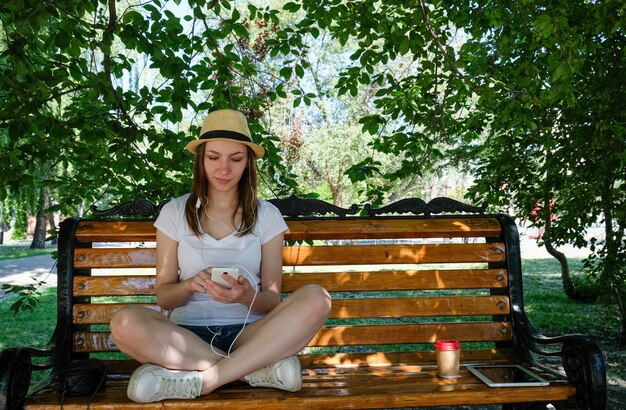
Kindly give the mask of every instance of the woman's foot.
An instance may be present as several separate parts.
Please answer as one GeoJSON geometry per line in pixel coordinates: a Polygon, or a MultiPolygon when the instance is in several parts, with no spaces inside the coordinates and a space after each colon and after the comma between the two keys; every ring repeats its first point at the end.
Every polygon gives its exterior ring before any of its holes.
{"type": "Polygon", "coordinates": [[[197,397],[201,395],[203,377],[198,371],[188,371],[170,370],[154,364],[144,364],[134,371],[131,377],[127,390],[127,394],[130,399],[136,402],[145,403],[159,401],[167,399],[185,399],[197,397]]]}
{"type": "Polygon", "coordinates": [[[253,387],[269,387],[293,392],[301,390],[302,385],[302,381],[301,364],[297,356],[294,355],[278,361],[251,373],[244,377],[243,380],[253,387]]]}

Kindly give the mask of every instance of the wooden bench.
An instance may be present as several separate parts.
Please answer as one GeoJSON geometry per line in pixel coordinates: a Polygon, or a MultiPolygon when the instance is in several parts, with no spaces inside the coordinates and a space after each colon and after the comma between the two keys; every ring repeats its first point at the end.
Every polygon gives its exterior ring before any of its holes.
{"type": "MultiPolygon", "coordinates": [[[[112,314],[127,303],[139,303],[155,309],[155,229],[151,223],[161,207],[142,200],[104,211],[93,210],[100,217],[91,219],[70,218],[62,222],[59,237],[58,283],[58,324],[47,349],[24,348],[4,351],[16,366],[2,365],[2,398],[7,408],[19,405],[30,376],[28,355],[40,359],[34,370],[52,368],[52,372],[73,360],[95,357],[105,360],[109,374],[106,386],[92,401],[91,409],[179,408],[300,409],[387,408],[470,405],[501,403],[510,408],[529,403],[540,405],[551,403],[558,408],[606,408],[606,380],[603,356],[592,338],[579,335],[548,337],[540,335],[531,325],[524,311],[519,238],[513,218],[500,214],[483,214],[483,210],[439,197],[427,204],[420,200],[404,200],[384,208],[358,207],[343,209],[315,200],[292,198],[271,201],[285,214],[289,229],[284,250],[284,293],[288,293],[308,283],[318,283],[333,294],[332,316],[302,353],[303,389],[293,393],[232,383],[196,400],[175,400],[146,404],[131,403],[126,395],[127,380],[138,364],[117,352],[107,327],[112,314]],[[523,364],[551,382],[548,387],[490,388],[466,370],[467,364],[523,364]],[[437,377],[433,343],[439,338],[459,339],[462,345],[460,378],[451,380],[437,377]],[[563,358],[560,364],[548,359],[556,356],[563,358]],[[145,219],[129,218],[134,213],[145,219]]],[[[58,408],[60,398],[53,385],[38,390],[32,387],[24,405],[26,409],[58,408]]],[[[86,397],[65,398],[64,409],[85,409],[86,397]]]]}

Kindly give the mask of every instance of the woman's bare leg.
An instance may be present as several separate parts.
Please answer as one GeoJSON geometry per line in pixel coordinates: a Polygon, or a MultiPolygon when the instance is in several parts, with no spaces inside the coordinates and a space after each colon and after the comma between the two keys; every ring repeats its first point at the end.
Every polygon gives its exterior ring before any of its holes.
{"type": "Polygon", "coordinates": [[[170,369],[191,370],[205,370],[213,365],[222,358],[215,354],[209,345],[192,332],[175,324],[169,319],[157,311],[141,307],[126,307],[115,314],[110,323],[112,336],[115,343],[120,350],[142,363],[153,363],[170,369]]]}
{"type": "Polygon", "coordinates": [[[328,317],[331,305],[330,295],[322,288],[316,285],[309,285],[298,290],[261,319],[247,326],[237,340],[229,358],[220,357],[214,353],[209,345],[189,330],[179,327],[158,312],[143,308],[128,307],[117,313],[111,320],[111,328],[113,339],[121,351],[128,354],[142,363],[153,363],[170,369],[197,370],[202,372],[203,382],[202,394],[207,394],[225,384],[242,378],[248,374],[269,364],[297,353],[306,346],[328,317]]]}
{"type": "Polygon", "coordinates": [[[316,285],[310,285],[299,289],[263,318],[246,327],[236,342],[231,357],[218,361],[215,365],[203,371],[203,394],[207,394],[222,385],[239,379],[248,374],[269,364],[297,353],[304,348],[317,332],[328,317],[331,306],[331,297],[323,288],[316,285]]]}

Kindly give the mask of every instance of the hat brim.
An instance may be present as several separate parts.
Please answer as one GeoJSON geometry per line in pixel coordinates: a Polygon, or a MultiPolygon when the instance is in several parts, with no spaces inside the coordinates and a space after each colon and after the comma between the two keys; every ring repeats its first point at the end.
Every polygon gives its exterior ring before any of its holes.
{"type": "Polygon", "coordinates": [[[240,143],[245,145],[251,148],[254,154],[255,159],[258,159],[264,156],[265,152],[264,148],[254,143],[246,141],[234,140],[231,138],[226,138],[214,137],[210,139],[199,139],[193,140],[187,143],[186,148],[189,151],[194,154],[196,153],[198,147],[203,144],[212,141],[220,140],[240,143]]]}

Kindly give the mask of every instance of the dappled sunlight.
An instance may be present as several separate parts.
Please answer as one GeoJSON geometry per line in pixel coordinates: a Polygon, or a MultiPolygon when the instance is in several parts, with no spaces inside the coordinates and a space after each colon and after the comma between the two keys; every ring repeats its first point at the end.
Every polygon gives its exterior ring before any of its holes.
{"type": "Polygon", "coordinates": [[[311,251],[311,247],[305,246],[285,246],[283,249],[283,260],[285,265],[309,265],[308,261],[310,257],[311,251]]]}
{"type": "Polygon", "coordinates": [[[438,391],[446,392],[447,391],[452,391],[456,390],[459,386],[459,382],[458,379],[446,379],[438,377],[435,377],[434,380],[438,385],[438,391]]]}
{"type": "MultiPolygon", "coordinates": [[[[394,367],[398,371],[410,373],[423,372],[423,365],[403,363],[407,360],[399,360],[398,354],[381,352],[373,352],[371,353],[343,353],[329,354],[319,361],[319,363],[312,366],[329,366],[335,368],[345,368],[343,369],[364,367],[371,368],[389,368],[394,367]]],[[[413,357],[412,361],[419,360],[417,357],[413,357]]],[[[406,359],[407,355],[401,358],[406,359]]],[[[434,354],[432,354],[433,359],[434,361],[434,354]]]]}
{"type": "MultiPolygon", "coordinates": [[[[412,261],[408,263],[422,263],[427,255],[427,247],[424,245],[417,247],[405,247],[400,250],[399,254],[401,261],[406,261],[404,260],[412,261]]],[[[427,245],[430,246],[438,246],[436,245],[427,245]]]]}
{"type": "MultiPolygon", "coordinates": [[[[194,357],[198,352],[193,352],[187,342],[185,335],[183,335],[184,329],[180,328],[177,328],[172,330],[168,336],[169,342],[167,346],[164,345],[161,352],[161,356],[165,362],[176,363],[182,363],[188,357],[194,357]]],[[[208,368],[211,364],[207,360],[204,364],[208,368]]],[[[198,363],[201,370],[202,363],[198,363]]]]}
{"type": "MultiPolygon", "coordinates": [[[[346,284],[352,280],[355,274],[347,272],[343,272],[336,275],[335,276],[335,282],[338,284],[346,284]]],[[[360,279],[364,282],[366,281],[370,278],[370,274],[368,272],[364,272],[360,275],[360,279]]]]}
{"type": "Polygon", "coordinates": [[[438,270],[434,272],[437,284],[437,287],[442,289],[446,287],[445,285],[445,281],[441,276],[441,272],[438,270]]]}
{"type": "Polygon", "coordinates": [[[127,289],[135,289],[138,294],[145,294],[143,295],[155,294],[156,286],[156,276],[147,278],[143,281],[139,281],[134,278],[126,278],[121,282],[121,286],[127,289]]]}
{"type": "Polygon", "coordinates": [[[398,370],[403,373],[422,373],[424,370],[423,366],[419,365],[401,365],[398,370]]]}
{"type": "Polygon", "coordinates": [[[309,346],[325,346],[342,345],[346,343],[341,336],[346,329],[345,327],[341,328],[337,327],[329,328],[324,327],[318,331],[309,343],[309,346]]]}
{"type": "Polygon", "coordinates": [[[344,306],[337,312],[334,315],[333,313],[333,317],[338,318],[347,318],[351,317],[350,312],[348,308],[344,306]]]}
{"type": "Polygon", "coordinates": [[[125,221],[114,221],[112,225],[112,229],[117,232],[122,233],[126,232],[128,227],[128,223],[125,221]]]}
{"type": "Polygon", "coordinates": [[[453,226],[458,227],[461,231],[468,232],[472,230],[473,229],[469,226],[468,225],[466,221],[463,221],[457,220],[453,222],[453,226]]]}

